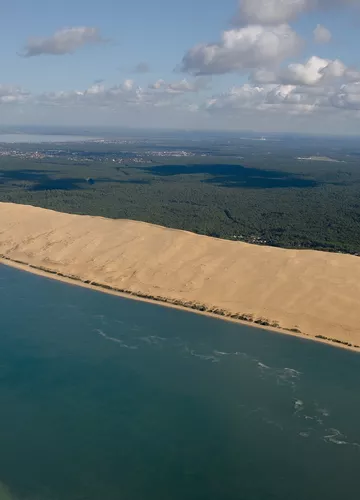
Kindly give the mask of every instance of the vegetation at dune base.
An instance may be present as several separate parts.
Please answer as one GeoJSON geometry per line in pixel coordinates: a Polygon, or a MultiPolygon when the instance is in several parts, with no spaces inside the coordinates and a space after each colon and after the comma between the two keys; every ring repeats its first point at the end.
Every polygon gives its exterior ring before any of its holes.
{"type": "Polygon", "coordinates": [[[224,147],[209,156],[196,155],[189,157],[149,157],[138,163],[125,160],[121,163],[94,158],[80,161],[66,158],[25,159],[8,156],[0,157],[0,201],[28,204],[64,212],[139,220],[221,238],[292,248],[309,248],[360,254],[360,168],[357,155],[342,161],[335,162],[317,161],[298,161],[294,156],[300,152],[284,150],[277,146],[268,154],[269,144],[260,146],[243,147],[241,159],[235,157],[235,152],[224,154],[224,147]]]}

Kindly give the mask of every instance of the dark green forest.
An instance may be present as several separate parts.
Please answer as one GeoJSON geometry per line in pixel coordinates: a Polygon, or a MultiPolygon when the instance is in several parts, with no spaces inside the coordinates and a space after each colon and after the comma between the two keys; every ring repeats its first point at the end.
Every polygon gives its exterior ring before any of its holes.
{"type": "Polygon", "coordinates": [[[360,166],[356,154],[345,161],[298,161],[288,151],[269,154],[246,151],[241,159],[231,156],[196,156],[181,158],[167,157],[153,158],[140,163],[105,161],[52,158],[37,160],[4,156],[0,157],[0,201],[33,205],[64,212],[139,220],[221,238],[234,239],[290,248],[309,248],[360,254],[360,166]]]}

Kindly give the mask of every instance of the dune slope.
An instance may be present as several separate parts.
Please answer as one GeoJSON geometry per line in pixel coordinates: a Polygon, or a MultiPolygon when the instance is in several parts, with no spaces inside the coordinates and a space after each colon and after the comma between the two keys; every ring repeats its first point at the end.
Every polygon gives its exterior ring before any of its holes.
{"type": "Polygon", "coordinates": [[[0,253],[3,257],[85,280],[122,290],[186,302],[194,302],[226,310],[230,313],[253,314],[255,318],[266,318],[270,321],[277,321],[284,329],[298,329],[305,334],[315,337],[320,335],[360,345],[360,257],[311,251],[286,250],[215,239],[134,221],[108,219],[59,213],[35,207],[4,203],[0,203],[0,253]]]}

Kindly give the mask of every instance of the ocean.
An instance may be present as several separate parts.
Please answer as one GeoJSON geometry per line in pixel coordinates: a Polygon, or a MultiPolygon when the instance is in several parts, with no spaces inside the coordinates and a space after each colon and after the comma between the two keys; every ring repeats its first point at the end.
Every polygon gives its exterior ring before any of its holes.
{"type": "Polygon", "coordinates": [[[117,297],[47,279],[0,265],[0,500],[306,500],[353,500],[359,496],[360,444],[360,355],[333,347],[147,303],[117,297]]]}

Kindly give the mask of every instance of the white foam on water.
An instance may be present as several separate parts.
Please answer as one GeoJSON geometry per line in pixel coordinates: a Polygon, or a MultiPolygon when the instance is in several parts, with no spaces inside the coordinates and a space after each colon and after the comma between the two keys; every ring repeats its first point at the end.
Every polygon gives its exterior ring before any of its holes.
{"type": "Polygon", "coordinates": [[[259,361],[257,364],[258,367],[263,370],[271,370],[271,368],[267,365],[259,361]]]}
{"type": "Polygon", "coordinates": [[[215,350],[212,352],[217,356],[234,356],[246,358],[250,358],[248,357],[250,356],[245,353],[236,351],[237,352],[227,352],[215,350]]]}
{"type": "Polygon", "coordinates": [[[277,370],[277,384],[280,385],[286,385],[292,387],[293,391],[296,387],[296,383],[300,380],[302,373],[294,369],[290,368],[285,368],[283,369],[277,370]]]}
{"type": "Polygon", "coordinates": [[[146,343],[150,345],[156,345],[158,346],[165,342],[168,339],[153,335],[149,335],[151,336],[139,337],[138,340],[139,340],[146,343]]]}
{"type": "Polygon", "coordinates": [[[100,329],[96,329],[95,332],[100,336],[103,338],[104,338],[109,341],[119,344],[121,348],[125,348],[131,350],[136,350],[140,347],[136,346],[132,346],[128,345],[125,343],[120,339],[109,336],[101,330],[100,329]]]}
{"type": "Polygon", "coordinates": [[[301,400],[298,399],[294,401],[294,415],[295,415],[303,411],[304,409],[304,402],[301,400]]]}
{"type": "Polygon", "coordinates": [[[284,375],[288,377],[288,378],[295,379],[299,380],[302,374],[301,372],[291,368],[284,368],[283,371],[284,375]]]}
{"type": "Polygon", "coordinates": [[[325,442],[341,446],[343,446],[347,445],[356,447],[360,449],[360,444],[356,442],[352,442],[346,441],[347,437],[343,434],[342,434],[340,430],[333,428],[329,428],[331,429],[327,429],[328,435],[324,436],[323,439],[325,442]]]}
{"type": "Polygon", "coordinates": [[[337,429],[332,429],[334,428],[326,430],[331,433],[330,434],[323,437],[324,441],[338,445],[344,445],[351,444],[340,438],[345,438],[345,436],[337,429]]]}
{"type": "Polygon", "coordinates": [[[220,361],[219,358],[215,357],[215,356],[198,353],[194,350],[190,350],[189,352],[191,356],[198,358],[205,361],[210,361],[213,363],[217,363],[220,361]]]}
{"type": "Polygon", "coordinates": [[[318,408],[317,411],[320,415],[324,417],[328,417],[330,416],[330,412],[325,408],[318,408]]]}

